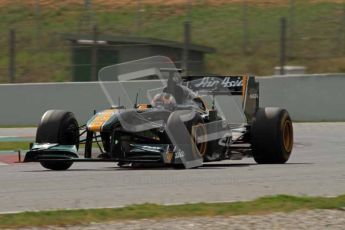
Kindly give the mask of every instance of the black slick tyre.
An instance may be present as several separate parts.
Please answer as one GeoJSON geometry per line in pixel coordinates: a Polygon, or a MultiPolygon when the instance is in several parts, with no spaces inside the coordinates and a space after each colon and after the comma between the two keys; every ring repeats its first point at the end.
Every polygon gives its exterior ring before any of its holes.
{"type": "Polygon", "coordinates": [[[288,112],[284,109],[267,107],[268,108],[260,108],[257,112],[253,123],[251,129],[251,137],[252,153],[255,161],[260,164],[282,164],[287,162],[291,154],[293,146],[293,128],[291,119],[288,112]]]}
{"type": "Polygon", "coordinates": [[[56,171],[61,171],[69,169],[72,166],[73,162],[65,161],[43,161],[39,163],[44,167],[44,168],[56,171]]]}
{"type": "MultiPolygon", "coordinates": [[[[76,145],[77,149],[79,146],[79,128],[78,123],[73,113],[61,110],[48,110],[42,117],[36,132],[36,143],[57,143],[61,145],[76,145]]],[[[66,170],[72,166],[73,162],[65,161],[41,161],[41,165],[45,168],[53,170],[66,170]]]]}

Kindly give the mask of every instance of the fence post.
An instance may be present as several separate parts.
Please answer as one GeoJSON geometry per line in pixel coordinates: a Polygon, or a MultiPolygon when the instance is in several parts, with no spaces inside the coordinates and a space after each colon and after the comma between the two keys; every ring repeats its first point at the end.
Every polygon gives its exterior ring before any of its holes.
{"type": "Polygon", "coordinates": [[[9,34],[9,58],[8,75],[8,80],[10,83],[14,83],[15,81],[15,49],[16,37],[16,33],[14,29],[10,29],[9,34]]]}
{"type": "Polygon", "coordinates": [[[343,1],[342,8],[342,17],[339,17],[340,21],[339,22],[339,26],[336,32],[336,38],[335,38],[333,54],[339,56],[339,55],[342,56],[345,52],[344,46],[345,32],[345,1],[343,1]]]}
{"type": "Polygon", "coordinates": [[[142,7],[141,4],[141,0],[136,0],[136,7],[137,5],[136,14],[136,33],[139,35],[141,31],[142,24],[141,19],[142,21],[141,13],[142,9],[140,8],[142,7]]]}
{"type": "Polygon", "coordinates": [[[185,18],[186,16],[186,21],[190,21],[191,19],[192,4],[192,0],[187,0],[186,3],[186,13],[185,18]]]}
{"type": "Polygon", "coordinates": [[[283,75],[285,74],[284,65],[285,67],[286,55],[286,18],[284,17],[283,16],[280,20],[280,55],[280,74],[283,75]]]}
{"type": "Polygon", "coordinates": [[[288,17],[289,23],[288,27],[289,29],[288,53],[287,56],[290,58],[294,56],[293,49],[294,51],[295,33],[294,27],[295,25],[295,10],[296,6],[295,4],[295,0],[290,0],[289,19],[288,17]]]}
{"type": "Polygon", "coordinates": [[[93,27],[93,38],[91,62],[91,80],[93,81],[97,81],[97,77],[98,67],[97,69],[98,63],[98,27],[99,26],[95,25],[93,27]]]}
{"type": "Polygon", "coordinates": [[[246,54],[248,53],[248,4],[247,0],[244,0],[243,3],[243,53],[246,54]]]}
{"type": "Polygon", "coordinates": [[[189,71],[188,68],[189,50],[190,44],[190,23],[189,21],[185,21],[184,26],[184,47],[183,52],[182,67],[185,71],[185,75],[188,76],[189,71]]]}
{"type": "Polygon", "coordinates": [[[94,12],[92,2],[92,0],[84,0],[84,6],[87,12],[86,13],[86,23],[89,25],[93,25],[95,24],[94,17],[94,12]]]}

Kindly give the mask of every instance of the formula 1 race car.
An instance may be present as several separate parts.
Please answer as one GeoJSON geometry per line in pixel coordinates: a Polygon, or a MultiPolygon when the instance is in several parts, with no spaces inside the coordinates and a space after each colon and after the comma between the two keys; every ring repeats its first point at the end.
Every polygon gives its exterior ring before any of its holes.
{"type": "Polygon", "coordinates": [[[237,160],[246,157],[253,157],[258,164],[281,164],[288,161],[293,147],[293,128],[291,118],[286,110],[278,108],[259,108],[259,84],[253,76],[193,76],[181,77],[181,72],[168,57],[157,56],[139,60],[106,67],[99,71],[99,82],[110,104],[109,108],[95,113],[85,125],[79,126],[73,112],[58,110],[50,110],[44,113],[37,129],[36,140],[31,146],[25,157],[24,162],[40,162],[43,167],[53,170],[66,170],[75,162],[118,162],[119,166],[155,165],[170,166],[178,168],[193,168],[201,166],[205,162],[224,160],[228,159],[237,160]],[[139,82],[146,91],[146,103],[138,103],[138,93],[133,103],[128,95],[133,89],[133,82],[139,83],[132,80],[143,80],[139,82]],[[114,105],[114,99],[120,95],[126,98],[124,105],[114,105]],[[234,111],[238,111],[242,120],[238,122],[233,121],[234,111]],[[79,157],[78,148],[84,146],[83,157],[79,157]]]}

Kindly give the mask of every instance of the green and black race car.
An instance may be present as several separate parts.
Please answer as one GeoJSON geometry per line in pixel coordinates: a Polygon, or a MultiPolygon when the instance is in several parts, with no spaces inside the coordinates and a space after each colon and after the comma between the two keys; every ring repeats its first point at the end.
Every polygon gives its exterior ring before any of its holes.
{"type": "Polygon", "coordinates": [[[286,110],[278,108],[259,108],[259,85],[254,76],[199,76],[181,77],[180,72],[169,58],[162,56],[156,56],[139,60],[106,67],[100,70],[99,75],[100,84],[111,105],[108,109],[95,113],[85,125],[79,126],[77,120],[72,112],[57,110],[49,110],[42,117],[37,129],[36,140],[30,147],[30,151],[25,156],[25,162],[40,162],[43,167],[53,170],[66,170],[75,162],[105,161],[118,162],[118,166],[153,165],[171,166],[178,168],[192,168],[199,167],[205,162],[253,157],[258,164],[281,164],[288,161],[293,147],[293,128],[291,118],[286,110]],[[138,94],[133,104],[128,98],[126,105],[114,105],[113,98],[120,95],[127,95],[126,82],[141,79],[156,79],[160,80],[146,80],[141,84],[148,84],[159,83],[160,87],[154,87],[146,92],[146,103],[138,103],[138,94]],[[244,120],[240,122],[234,122],[226,114],[239,109],[244,120]],[[220,101],[227,102],[237,97],[237,103],[224,105],[220,101]],[[93,151],[95,143],[99,146],[97,151],[93,151]]]}

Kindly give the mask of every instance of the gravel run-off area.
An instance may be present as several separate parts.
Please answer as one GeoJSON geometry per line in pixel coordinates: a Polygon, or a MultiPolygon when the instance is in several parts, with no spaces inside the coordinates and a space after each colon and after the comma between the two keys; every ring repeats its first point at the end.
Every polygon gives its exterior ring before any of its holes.
{"type": "Polygon", "coordinates": [[[149,219],[111,222],[101,223],[93,223],[85,225],[58,227],[30,228],[32,230],[50,229],[55,230],[65,229],[74,230],[81,229],[85,230],[112,229],[129,229],[133,230],[146,229],[150,229],[154,230],[159,229],[182,230],[189,229],[234,229],[238,230],[257,229],[293,229],[334,230],[341,230],[345,229],[345,209],[343,210],[311,210],[297,211],[289,213],[275,213],[259,215],[246,215],[223,217],[225,216],[207,217],[177,218],[154,220],[156,219],[149,219]]]}

